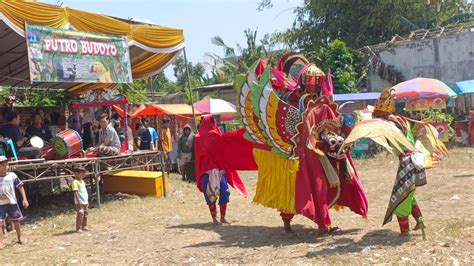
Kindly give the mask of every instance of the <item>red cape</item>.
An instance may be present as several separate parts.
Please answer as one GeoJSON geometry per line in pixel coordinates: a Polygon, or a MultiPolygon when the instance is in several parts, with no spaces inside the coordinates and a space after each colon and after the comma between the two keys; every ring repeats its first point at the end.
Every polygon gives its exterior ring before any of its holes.
{"type": "MultiPolygon", "coordinates": [[[[300,161],[300,167],[297,174],[296,185],[296,209],[297,213],[301,214],[314,221],[322,228],[331,225],[331,220],[329,214],[329,204],[334,201],[337,195],[338,187],[330,188],[325,173],[316,153],[306,147],[306,141],[312,132],[313,126],[325,119],[333,119],[337,117],[335,113],[326,105],[320,105],[310,111],[304,118],[304,123],[301,128],[301,142],[298,147],[298,153],[300,161]]],[[[337,204],[348,207],[354,212],[363,216],[367,215],[368,208],[366,196],[356,173],[354,180],[348,181],[344,178],[340,177],[340,190],[339,197],[336,201],[337,204]]],[[[354,166],[349,153],[346,154],[350,163],[354,169],[354,166]]]]}
{"type": "Polygon", "coordinates": [[[252,151],[253,147],[252,143],[243,137],[246,131],[245,129],[224,133],[221,132],[212,116],[205,116],[202,121],[195,139],[195,157],[197,180],[197,186],[202,193],[201,177],[204,173],[215,168],[226,171],[227,181],[232,187],[239,191],[242,195],[247,196],[247,192],[244,183],[236,170],[257,170],[257,166],[253,157],[252,151]]]}

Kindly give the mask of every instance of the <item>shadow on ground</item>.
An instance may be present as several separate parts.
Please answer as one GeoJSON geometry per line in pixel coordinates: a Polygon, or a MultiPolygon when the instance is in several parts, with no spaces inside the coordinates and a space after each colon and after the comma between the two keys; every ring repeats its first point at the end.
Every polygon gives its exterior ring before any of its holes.
{"type": "Polygon", "coordinates": [[[387,229],[381,229],[379,230],[371,231],[365,234],[360,240],[356,241],[353,239],[345,237],[332,240],[326,243],[322,249],[317,251],[307,253],[305,257],[312,258],[322,256],[342,255],[346,254],[363,252],[364,248],[370,247],[371,249],[375,249],[383,247],[399,246],[408,241],[409,241],[409,237],[400,237],[398,233],[394,231],[387,229]]]}
{"type": "MultiPolygon", "coordinates": [[[[214,246],[225,247],[258,248],[261,247],[273,247],[294,245],[304,243],[316,243],[324,241],[330,237],[317,237],[316,230],[315,228],[310,228],[299,225],[292,225],[294,233],[285,233],[282,226],[277,227],[257,226],[231,225],[215,225],[211,223],[194,223],[168,227],[168,229],[192,229],[212,231],[220,235],[221,241],[211,241],[194,244],[185,248],[206,247],[214,246]]],[[[361,229],[350,229],[346,230],[340,230],[334,233],[333,236],[344,235],[353,235],[358,233],[361,229]]]]}
{"type": "MultiPolygon", "coordinates": [[[[72,192],[65,192],[56,195],[52,195],[44,196],[40,198],[35,202],[30,202],[30,206],[27,210],[22,209],[22,212],[26,219],[25,219],[23,223],[28,224],[33,224],[42,220],[67,214],[75,212],[75,207],[72,192]]],[[[101,195],[101,203],[106,204],[110,202],[136,197],[125,194],[122,194],[109,194],[101,195]]],[[[89,200],[90,203],[89,208],[97,208],[97,202],[95,197],[90,197],[89,200]]]]}

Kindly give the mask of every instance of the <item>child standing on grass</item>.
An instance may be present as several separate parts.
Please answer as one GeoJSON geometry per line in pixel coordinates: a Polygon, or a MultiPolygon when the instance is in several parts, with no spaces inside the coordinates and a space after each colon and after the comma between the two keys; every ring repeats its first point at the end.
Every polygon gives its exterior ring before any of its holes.
{"type": "Polygon", "coordinates": [[[88,230],[87,228],[88,204],[88,194],[85,182],[84,181],[86,171],[84,167],[77,167],[74,169],[75,179],[72,184],[72,189],[74,197],[74,201],[76,206],[76,232],[81,233],[88,230]]]}
{"type": "MultiPolygon", "coordinates": [[[[14,225],[16,231],[19,245],[26,243],[21,238],[20,222],[23,218],[23,216],[17,202],[17,200],[15,192],[15,188],[19,190],[20,193],[23,200],[22,204],[25,209],[29,206],[25,191],[23,187],[23,183],[14,172],[8,172],[8,159],[4,156],[0,156],[0,228],[2,228],[7,215],[14,225]]],[[[5,245],[4,241],[3,230],[0,230],[0,249],[3,249],[5,245]]]]}

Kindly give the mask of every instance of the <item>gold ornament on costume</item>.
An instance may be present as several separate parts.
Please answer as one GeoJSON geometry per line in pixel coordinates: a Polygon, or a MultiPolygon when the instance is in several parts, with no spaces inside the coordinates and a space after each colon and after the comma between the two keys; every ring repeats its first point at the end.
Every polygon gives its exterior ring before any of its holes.
{"type": "Polygon", "coordinates": [[[395,90],[392,88],[387,89],[383,90],[379,98],[375,104],[374,114],[375,113],[390,114],[395,112],[395,95],[391,93],[395,90]]]}

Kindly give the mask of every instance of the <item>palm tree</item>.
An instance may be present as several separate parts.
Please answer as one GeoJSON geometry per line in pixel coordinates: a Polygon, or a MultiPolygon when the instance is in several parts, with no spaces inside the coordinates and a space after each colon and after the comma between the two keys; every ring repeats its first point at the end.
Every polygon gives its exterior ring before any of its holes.
{"type": "Polygon", "coordinates": [[[231,82],[236,75],[247,72],[253,63],[262,57],[268,57],[273,43],[269,41],[270,35],[265,35],[258,45],[257,40],[257,30],[246,29],[244,32],[246,40],[246,47],[243,47],[237,43],[235,48],[228,45],[225,42],[220,36],[216,36],[211,39],[211,43],[219,47],[222,47],[224,53],[224,57],[221,57],[215,54],[210,53],[206,53],[206,56],[210,62],[205,65],[210,68],[213,76],[218,82],[231,82]]]}

